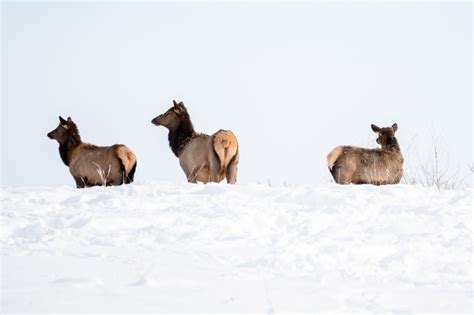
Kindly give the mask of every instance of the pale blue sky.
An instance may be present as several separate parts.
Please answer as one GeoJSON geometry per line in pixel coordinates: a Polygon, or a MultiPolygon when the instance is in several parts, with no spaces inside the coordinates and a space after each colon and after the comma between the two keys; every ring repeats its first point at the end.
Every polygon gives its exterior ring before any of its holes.
{"type": "Polygon", "coordinates": [[[322,183],[330,180],[325,156],[335,145],[346,144],[376,147],[375,137],[370,128],[371,123],[385,126],[397,122],[399,126],[398,138],[403,150],[416,146],[421,155],[425,154],[433,132],[441,136],[452,167],[465,168],[472,160],[472,6],[469,2],[461,3],[230,3],[226,4],[202,3],[58,3],[44,4],[3,2],[2,7],[2,167],[2,185],[75,185],[68,171],[60,160],[56,143],[46,137],[46,133],[57,126],[59,115],[72,117],[78,125],[84,141],[100,145],[124,143],[134,150],[138,157],[137,181],[160,180],[185,181],[185,177],[167,143],[167,131],[151,125],[150,120],[168,108],[174,99],[185,102],[197,131],[212,133],[221,128],[234,130],[240,142],[241,155],[239,182],[270,181],[276,185],[285,181],[292,184],[322,183]]]}

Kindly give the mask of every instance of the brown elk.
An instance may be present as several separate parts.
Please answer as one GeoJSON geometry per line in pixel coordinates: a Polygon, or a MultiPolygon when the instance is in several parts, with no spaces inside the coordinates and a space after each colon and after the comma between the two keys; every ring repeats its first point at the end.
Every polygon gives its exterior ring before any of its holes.
{"type": "Polygon", "coordinates": [[[156,117],[152,121],[153,125],[166,127],[169,131],[168,135],[169,145],[172,151],[179,159],[179,163],[187,178],[188,182],[195,183],[199,181],[204,183],[213,182],[219,182],[226,178],[227,182],[234,185],[236,182],[239,158],[239,151],[237,139],[231,131],[224,130],[220,130],[211,135],[196,133],[192,123],[187,109],[182,102],[178,103],[173,100],[173,106],[164,113],[156,117]]]}
{"type": "Polygon", "coordinates": [[[348,146],[339,146],[335,148],[328,154],[327,159],[329,169],[336,183],[341,184],[372,184],[376,185],[393,184],[399,183],[403,174],[403,159],[397,139],[394,137],[398,127],[396,123],[389,127],[381,128],[372,124],[371,127],[374,132],[378,134],[377,142],[382,148],[370,149],[348,146]]]}
{"type": "Polygon", "coordinates": [[[65,165],[69,167],[70,172],[76,183],[77,188],[81,188],[93,186],[104,186],[127,184],[133,182],[137,163],[136,156],[129,148],[124,145],[118,144],[105,147],[101,147],[82,142],[77,126],[70,117],[66,120],[59,116],[60,123],[57,128],[47,134],[49,138],[58,141],[60,156],[65,165]]]}

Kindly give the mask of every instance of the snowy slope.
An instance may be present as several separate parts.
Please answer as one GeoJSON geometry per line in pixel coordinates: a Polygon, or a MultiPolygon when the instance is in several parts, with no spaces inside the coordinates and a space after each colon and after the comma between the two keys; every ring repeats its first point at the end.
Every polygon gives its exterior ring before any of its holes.
{"type": "Polygon", "coordinates": [[[271,187],[260,185],[201,185],[162,183],[145,183],[112,188],[97,188],[78,190],[69,187],[47,188],[3,188],[1,194],[2,205],[0,239],[2,249],[1,312],[172,312],[273,312],[468,313],[472,312],[472,190],[439,192],[435,189],[410,186],[321,186],[271,187]]]}

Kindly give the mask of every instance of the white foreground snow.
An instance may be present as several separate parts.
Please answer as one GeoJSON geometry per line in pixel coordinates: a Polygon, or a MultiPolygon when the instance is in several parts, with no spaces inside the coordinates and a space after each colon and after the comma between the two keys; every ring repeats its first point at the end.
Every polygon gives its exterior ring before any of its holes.
{"type": "Polygon", "coordinates": [[[472,314],[472,190],[439,192],[435,189],[409,186],[323,186],[271,187],[260,185],[202,185],[159,183],[146,183],[110,188],[75,189],[70,187],[46,188],[3,188],[1,192],[2,205],[0,239],[2,254],[1,313],[31,312],[252,312],[275,313],[283,312],[456,313],[472,314]]]}

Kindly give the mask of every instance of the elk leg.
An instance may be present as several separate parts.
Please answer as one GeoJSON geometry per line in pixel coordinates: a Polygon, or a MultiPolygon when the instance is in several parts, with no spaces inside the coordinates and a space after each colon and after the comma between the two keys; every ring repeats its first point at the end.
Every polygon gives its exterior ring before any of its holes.
{"type": "Polygon", "coordinates": [[[117,178],[113,180],[107,181],[106,186],[118,186],[123,184],[123,178],[122,176],[118,176],[117,178]]]}
{"type": "Polygon", "coordinates": [[[221,168],[220,165],[219,160],[217,160],[211,159],[211,161],[209,161],[209,180],[212,182],[216,182],[216,183],[220,182],[221,178],[220,177],[221,168]]]}
{"type": "Polygon", "coordinates": [[[123,184],[125,180],[126,174],[125,176],[125,171],[123,165],[120,165],[121,168],[119,174],[115,176],[108,174],[106,175],[108,175],[106,179],[106,186],[118,186],[123,184]]]}
{"type": "Polygon", "coordinates": [[[231,160],[228,166],[227,165],[226,176],[227,183],[231,184],[235,184],[237,179],[237,175],[239,159],[239,152],[237,152],[231,160]]]}
{"type": "Polygon", "coordinates": [[[73,177],[76,183],[76,188],[85,188],[86,186],[86,184],[82,177],[78,177],[74,176],[73,177]]]}
{"type": "Polygon", "coordinates": [[[189,183],[197,183],[197,172],[193,169],[189,174],[185,174],[187,175],[187,179],[189,183]]]}
{"type": "Polygon", "coordinates": [[[350,173],[344,170],[340,167],[336,167],[338,166],[334,167],[333,166],[332,172],[331,172],[336,183],[341,184],[350,184],[352,181],[352,172],[350,173]]]}

